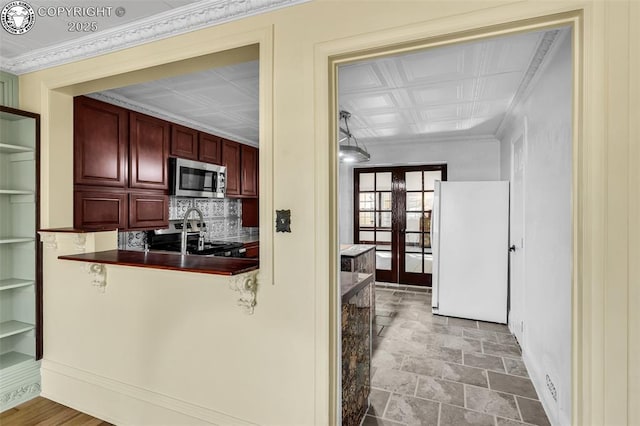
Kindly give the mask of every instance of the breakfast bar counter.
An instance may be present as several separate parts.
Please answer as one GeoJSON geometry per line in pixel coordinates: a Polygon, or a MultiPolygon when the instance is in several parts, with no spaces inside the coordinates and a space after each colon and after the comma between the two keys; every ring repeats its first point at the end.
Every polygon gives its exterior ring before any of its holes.
{"type": "Polygon", "coordinates": [[[231,276],[259,269],[259,261],[256,259],[234,258],[216,256],[182,255],[174,253],[152,252],[121,250],[109,250],[97,252],[59,256],[58,259],[94,263],[160,269],[209,274],[231,276]]]}

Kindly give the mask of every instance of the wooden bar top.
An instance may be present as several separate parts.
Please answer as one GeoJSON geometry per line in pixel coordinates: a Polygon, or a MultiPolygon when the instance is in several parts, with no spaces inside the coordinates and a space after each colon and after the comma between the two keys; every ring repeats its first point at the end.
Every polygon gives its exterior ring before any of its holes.
{"type": "Polygon", "coordinates": [[[187,255],[183,256],[173,253],[165,253],[119,250],[111,250],[107,251],[59,256],[59,259],[95,263],[169,270],[230,276],[259,269],[259,263],[257,259],[234,258],[214,256],[187,255]]]}

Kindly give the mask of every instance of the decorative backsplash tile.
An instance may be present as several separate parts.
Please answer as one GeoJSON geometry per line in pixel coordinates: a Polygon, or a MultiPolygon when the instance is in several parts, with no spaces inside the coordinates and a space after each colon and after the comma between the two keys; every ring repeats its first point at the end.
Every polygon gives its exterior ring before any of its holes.
{"type": "MultiPolygon", "coordinates": [[[[169,196],[169,220],[176,220],[183,219],[186,212],[190,207],[196,207],[202,211],[207,227],[206,240],[211,241],[246,235],[254,235],[258,233],[258,228],[243,228],[241,217],[242,201],[237,199],[212,199],[184,198],[169,196]]],[[[120,232],[118,236],[118,248],[124,250],[143,250],[146,240],[146,233],[139,231],[120,232]]],[[[197,214],[191,213],[190,219],[197,220],[197,214]]]]}

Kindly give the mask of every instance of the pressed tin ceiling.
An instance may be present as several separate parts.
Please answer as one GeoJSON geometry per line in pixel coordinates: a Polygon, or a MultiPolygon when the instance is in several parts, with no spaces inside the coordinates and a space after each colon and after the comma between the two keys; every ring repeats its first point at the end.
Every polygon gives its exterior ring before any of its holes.
{"type": "MultiPolygon", "coordinates": [[[[390,142],[402,140],[420,141],[468,138],[495,137],[508,110],[525,91],[554,44],[568,29],[516,34],[343,65],[339,69],[339,107],[351,113],[350,129],[358,139],[367,143],[390,142]]],[[[23,36],[0,34],[0,68],[19,74],[123,48],[258,13],[308,1],[304,0],[167,0],[163,1],[123,1],[126,12],[123,17],[102,18],[99,32],[90,35],[69,34],[63,25],[63,34],[53,18],[38,18],[32,30],[23,36]]],[[[258,61],[245,63],[111,90],[89,96],[252,145],[258,145],[258,61]]],[[[63,2],[37,0],[29,2],[33,7],[50,6],[99,5],[94,1],[63,2]]]]}
{"type": "Polygon", "coordinates": [[[419,52],[353,63],[339,67],[339,108],[351,112],[350,129],[358,139],[367,143],[375,143],[402,140],[489,137],[495,136],[506,113],[517,97],[522,95],[539,69],[551,47],[562,32],[567,33],[568,29],[518,34],[430,49],[419,52]]]}

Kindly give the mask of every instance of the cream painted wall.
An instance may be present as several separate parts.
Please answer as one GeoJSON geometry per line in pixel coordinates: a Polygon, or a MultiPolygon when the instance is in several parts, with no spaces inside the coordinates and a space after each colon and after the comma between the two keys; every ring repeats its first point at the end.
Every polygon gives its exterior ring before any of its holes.
{"type": "MultiPolygon", "coordinates": [[[[420,2],[315,1],[20,77],[20,107],[43,114],[43,226],[71,225],[71,99],[54,92],[98,79],[257,42],[261,42],[261,73],[271,73],[266,81],[273,90],[273,97],[261,98],[261,142],[268,137],[266,157],[274,159],[267,163],[261,149],[261,193],[276,209],[292,208],[292,234],[276,234],[265,251],[273,256],[263,267],[273,269],[259,289],[256,316],[241,315],[225,280],[197,274],[145,271],[124,267],[107,267],[109,283],[105,295],[96,294],[78,264],[56,260],[54,253],[46,253],[44,277],[46,340],[43,368],[43,394],[121,424],[179,423],[252,423],[285,425],[330,424],[331,380],[338,368],[330,360],[330,348],[335,349],[335,331],[330,330],[334,274],[338,238],[335,208],[337,182],[331,183],[330,128],[329,56],[465,31],[518,20],[579,10],[585,19],[567,18],[583,24],[584,46],[578,59],[584,62],[584,117],[574,153],[580,165],[575,177],[576,199],[575,229],[574,310],[573,392],[575,424],[638,424],[637,412],[629,408],[640,398],[637,387],[629,386],[629,368],[621,355],[630,353],[628,330],[637,328],[638,318],[615,306],[637,287],[638,271],[630,269],[626,254],[637,251],[640,239],[629,240],[629,199],[637,206],[638,193],[629,184],[631,134],[638,136],[626,110],[637,103],[638,93],[630,93],[629,65],[638,51],[638,40],[630,37],[631,1],[608,2],[437,2],[427,0],[420,2]],[[609,124],[627,130],[622,138],[609,124]]],[[[272,228],[272,209],[261,207],[261,237],[272,228]]],[[[115,248],[115,241],[100,245],[115,248]]]]}
{"type": "Polygon", "coordinates": [[[572,142],[571,115],[572,91],[571,36],[561,40],[534,84],[529,88],[527,96],[516,106],[508,118],[502,142],[502,157],[507,159],[503,176],[510,176],[511,143],[523,134],[526,141],[524,192],[524,282],[513,281],[511,295],[524,295],[524,300],[512,302],[509,322],[512,330],[524,324],[521,342],[523,356],[533,382],[553,424],[571,425],[571,396],[568,390],[571,386],[571,311],[572,231],[571,222],[572,142]],[[558,394],[558,402],[554,401],[546,386],[547,374],[553,382],[558,394]],[[522,284],[522,289],[513,287],[522,284]]]}

